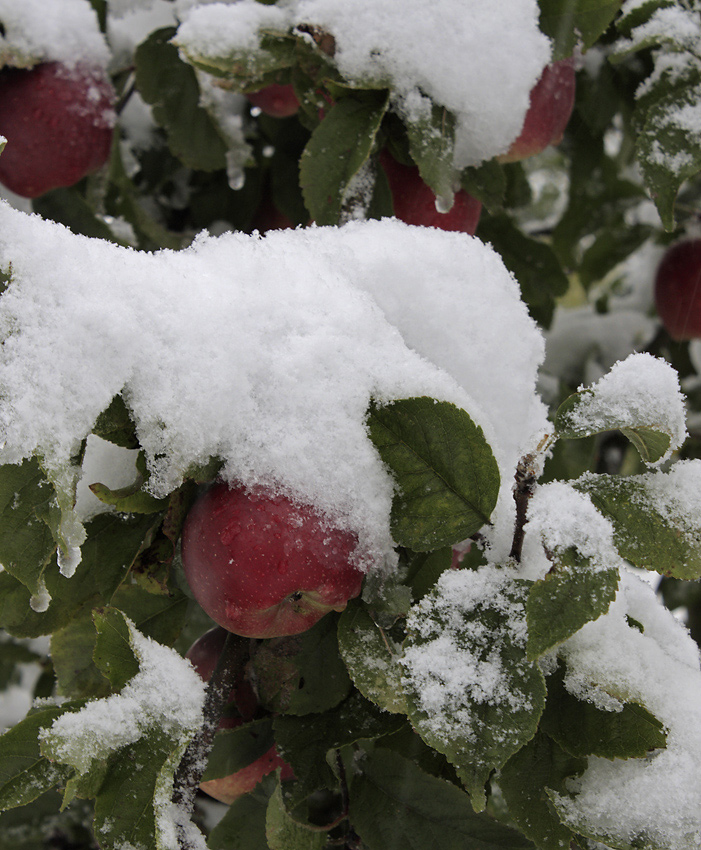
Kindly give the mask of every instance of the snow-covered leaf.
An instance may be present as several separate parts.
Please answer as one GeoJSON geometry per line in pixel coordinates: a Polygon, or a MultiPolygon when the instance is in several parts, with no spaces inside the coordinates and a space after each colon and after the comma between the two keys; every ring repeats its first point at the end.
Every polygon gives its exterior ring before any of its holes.
{"type": "Polygon", "coordinates": [[[571,55],[576,47],[580,46],[585,50],[592,46],[607,28],[622,5],[623,0],[539,0],[540,12],[540,27],[553,41],[553,60],[561,59],[571,55]]]}
{"type": "Polygon", "coordinates": [[[396,713],[406,713],[407,708],[401,685],[403,670],[397,662],[401,649],[394,642],[390,636],[375,623],[364,604],[360,600],[350,602],[340,617],[338,630],[339,650],[355,685],[362,694],[385,710],[396,713]]]}
{"type": "Polygon", "coordinates": [[[411,120],[407,120],[406,127],[411,157],[418,167],[421,178],[432,190],[437,199],[447,207],[451,206],[457,180],[457,172],[454,166],[455,126],[455,117],[443,107],[438,106],[425,97],[417,96],[420,98],[412,110],[411,120]]]}
{"type": "Polygon", "coordinates": [[[488,523],[498,496],[500,476],[496,461],[480,427],[474,423],[467,412],[451,404],[428,398],[413,398],[371,408],[368,420],[370,435],[384,461],[394,474],[399,489],[392,506],[392,533],[397,543],[417,551],[431,551],[467,538],[488,523]]]}
{"type": "Polygon", "coordinates": [[[476,570],[448,571],[441,576],[434,590],[413,608],[407,623],[408,632],[402,663],[406,671],[403,683],[412,724],[425,741],[449,759],[469,792],[476,812],[485,807],[484,786],[492,770],[500,767],[534,735],[545,701],[545,683],[539,667],[526,658],[525,603],[530,583],[514,577],[508,568],[489,565],[476,570]]]}

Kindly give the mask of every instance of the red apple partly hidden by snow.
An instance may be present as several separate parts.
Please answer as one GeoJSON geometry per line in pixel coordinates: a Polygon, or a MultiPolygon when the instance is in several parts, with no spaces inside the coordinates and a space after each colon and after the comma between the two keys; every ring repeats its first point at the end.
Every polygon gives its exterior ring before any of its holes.
{"type": "Polygon", "coordinates": [[[701,338],[701,239],[689,239],[678,243],[669,248],[663,257],[657,269],[655,284],[655,305],[663,325],[673,339],[682,340],[701,338]]]}
{"type": "Polygon", "coordinates": [[[549,145],[559,144],[574,107],[575,91],[575,72],[573,59],[569,58],[557,61],[547,66],[530,94],[530,105],[520,134],[505,154],[497,158],[501,162],[513,162],[535,155],[543,150],[549,145]]]}
{"type": "Polygon", "coordinates": [[[344,610],[348,600],[360,594],[363,575],[352,561],[357,542],[353,534],[330,525],[311,506],[298,504],[265,488],[246,489],[218,483],[205,492],[194,504],[185,521],[182,539],[182,558],[185,575],[195,598],[212,619],[227,630],[246,637],[265,638],[296,634],[307,630],[331,610],[344,610]]]}
{"type": "Polygon", "coordinates": [[[272,117],[285,118],[296,114],[300,105],[291,84],[282,85],[278,84],[272,84],[260,90],[247,95],[248,100],[254,107],[258,107],[262,112],[272,117]]]}
{"type": "MultiPolygon", "coordinates": [[[[281,767],[281,779],[292,778],[293,772],[291,768],[278,754],[274,744],[266,753],[247,766],[228,776],[202,782],[199,787],[209,795],[218,800],[229,805],[239,797],[251,791],[263,777],[281,767]]],[[[202,679],[208,681],[212,676],[226,639],[227,631],[218,626],[205,633],[191,646],[186,655],[202,679]]],[[[229,705],[235,705],[241,717],[224,717],[219,724],[219,729],[234,728],[252,719],[257,708],[257,700],[249,682],[242,679],[232,689],[229,699],[229,705]]]]}
{"type": "Polygon", "coordinates": [[[447,231],[463,232],[473,235],[477,227],[483,204],[463,190],[459,190],[455,195],[453,206],[447,213],[440,213],[436,207],[436,197],[428,185],[421,179],[418,167],[407,166],[397,161],[386,151],[381,151],[380,161],[388,179],[393,201],[395,217],[408,224],[434,227],[447,231]]]}
{"type": "Polygon", "coordinates": [[[0,71],[0,134],[6,137],[7,143],[0,157],[0,182],[18,195],[34,198],[52,189],[71,186],[103,165],[109,157],[114,123],[114,91],[103,70],[80,65],[70,68],[56,62],[38,64],[30,69],[5,68],[0,71]]]}

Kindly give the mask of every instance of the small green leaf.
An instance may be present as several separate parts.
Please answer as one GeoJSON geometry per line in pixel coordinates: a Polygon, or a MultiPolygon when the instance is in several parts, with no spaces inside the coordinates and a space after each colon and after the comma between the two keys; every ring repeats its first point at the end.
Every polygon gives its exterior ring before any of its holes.
{"type": "Polygon", "coordinates": [[[135,426],[128,408],[120,395],[116,395],[106,409],[100,413],[93,427],[93,434],[107,441],[128,449],[137,449],[139,445],[135,430],[135,426]]]}
{"type": "Polygon", "coordinates": [[[535,659],[547,651],[570,637],[584,625],[606,613],[616,594],[620,576],[617,569],[593,570],[588,559],[582,557],[573,548],[560,553],[554,553],[555,564],[545,578],[533,584],[526,605],[528,632],[527,652],[530,659],[535,659]]]}
{"type": "Polygon", "coordinates": [[[283,800],[281,787],[278,785],[270,799],[266,816],[266,836],[270,850],[322,850],[326,845],[328,836],[326,832],[312,831],[293,819],[286,810],[283,800]]]}
{"type": "Polygon", "coordinates": [[[408,635],[405,642],[402,663],[406,671],[403,681],[411,723],[427,744],[446,756],[469,792],[476,812],[485,807],[484,787],[492,770],[500,767],[534,735],[545,703],[545,683],[539,666],[527,659],[525,651],[525,603],[530,583],[513,577],[509,568],[488,565],[477,570],[448,571],[442,575],[434,589],[413,609],[407,622],[408,635]]]}
{"type": "Polygon", "coordinates": [[[422,103],[423,108],[414,110],[410,121],[405,122],[411,157],[418,167],[421,178],[431,189],[436,197],[443,200],[448,206],[452,201],[458,176],[454,163],[455,118],[448,110],[424,97],[422,103]]]}
{"type": "Polygon", "coordinates": [[[74,699],[106,696],[109,692],[109,684],[92,659],[96,641],[96,633],[91,609],[87,606],[63,628],[54,632],[51,638],[51,656],[55,672],[58,691],[61,695],[74,699]]]}
{"type": "Polygon", "coordinates": [[[411,761],[387,749],[377,748],[358,761],[359,772],[353,779],[350,790],[350,819],[365,845],[371,850],[405,850],[409,848],[430,848],[434,850],[513,850],[533,847],[521,834],[486,815],[475,813],[466,794],[450,782],[427,774],[411,761]]]}
{"type": "Polygon", "coordinates": [[[120,243],[104,220],[95,214],[94,210],[75,188],[57,188],[45,193],[32,201],[33,211],[45,218],[62,224],[69,228],[75,233],[108,241],[120,243]]]}
{"type": "Polygon", "coordinates": [[[215,736],[214,742],[203,778],[204,781],[226,777],[246,767],[268,752],[275,743],[272,731],[272,720],[266,717],[243,724],[234,728],[219,730],[215,736]]]}
{"type": "Polygon", "coordinates": [[[277,786],[271,778],[265,778],[253,791],[239,798],[233,802],[224,816],[209,834],[207,845],[211,850],[270,850],[266,838],[266,822],[268,801],[272,788],[277,786]]]}
{"type": "Polygon", "coordinates": [[[407,708],[401,684],[403,668],[396,662],[401,650],[393,641],[391,637],[377,626],[368,612],[366,606],[359,600],[353,600],[348,604],[339,621],[338,636],[340,653],[357,688],[366,697],[387,711],[395,713],[406,713],[407,708]]]}
{"type": "Polygon", "coordinates": [[[138,673],[139,663],[132,647],[130,628],[123,613],[114,608],[94,611],[93,616],[97,637],[94,653],[94,660],[97,666],[115,691],[119,691],[138,673]]]}
{"type": "Polygon", "coordinates": [[[414,601],[421,599],[431,590],[442,573],[451,567],[453,558],[453,547],[445,547],[430,553],[416,553],[408,566],[407,580],[410,584],[414,601]]]}
{"type": "Polygon", "coordinates": [[[588,702],[581,701],[568,692],[564,684],[564,667],[548,677],[548,697],[541,723],[541,729],[571,755],[580,758],[592,755],[610,759],[641,758],[646,756],[653,750],[665,747],[667,738],[661,722],[642,706],[634,702],[624,703],[621,711],[605,711],[588,702]]]}
{"type": "Polygon", "coordinates": [[[507,185],[507,174],[504,166],[494,159],[488,161],[477,167],[468,167],[461,172],[460,182],[463,189],[471,195],[481,201],[489,211],[497,211],[504,202],[507,185]]]}
{"type": "Polygon", "coordinates": [[[498,785],[508,806],[509,814],[527,838],[531,839],[540,850],[566,850],[573,846],[574,833],[560,821],[550,804],[546,789],[565,791],[565,779],[581,774],[586,767],[586,760],[573,757],[545,735],[539,733],[513,756],[502,769],[498,778],[498,785]]]}
{"type": "Polygon", "coordinates": [[[465,411],[447,402],[439,402],[429,398],[414,398],[394,402],[382,407],[372,406],[368,419],[370,435],[382,458],[395,476],[398,489],[392,508],[392,533],[398,544],[417,551],[431,551],[467,538],[489,523],[499,492],[499,472],[497,464],[480,428],[465,411]]]}
{"type": "Polygon", "coordinates": [[[137,47],[135,54],[137,87],[144,100],[152,106],[154,118],[166,131],[171,152],[189,167],[205,171],[225,169],[227,146],[215,123],[200,103],[200,90],[194,70],[181,59],[178,48],[169,42],[177,30],[169,27],[151,33],[148,38],[137,47]]]}
{"type": "Polygon", "coordinates": [[[352,180],[367,161],[372,151],[380,125],[388,107],[388,97],[386,93],[366,93],[362,100],[349,95],[333,105],[313,133],[300,159],[300,181],[306,206],[315,222],[320,225],[338,225],[343,206],[345,193],[352,180]]]}
{"type": "Polygon", "coordinates": [[[540,12],[540,29],[553,40],[553,59],[559,59],[571,56],[576,46],[580,46],[584,51],[590,48],[605,31],[622,5],[622,0],[539,0],[540,12]]]}

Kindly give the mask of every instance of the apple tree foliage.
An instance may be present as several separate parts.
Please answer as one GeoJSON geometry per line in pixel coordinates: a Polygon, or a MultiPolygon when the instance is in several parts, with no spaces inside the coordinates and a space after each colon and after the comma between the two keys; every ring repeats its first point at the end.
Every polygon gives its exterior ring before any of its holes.
{"type": "MultiPolygon", "coordinates": [[[[197,846],[183,824],[170,840],[161,820],[170,792],[190,804],[212,850],[321,850],[328,847],[386,850],[410,847],[481,850],[604,846],[666,850],[649,834],[622,839],[595,819],[574,818],[564,801],[591,758],[640,760],[667,746],[666,729],[649,708],[620,688],[616,712],[574,695],[566,686],[568,654],[559,650],[581,628],[607,612],[619,586],[619,561],[601,567],[577,540],[550,546],[551,570],[538,581],[518,577],[511,568],[521,559],[529,503],[550,482],[566,482],[611,522],[618,559],[662,575],[661,592],[670,608],[685,608],[693,637],[701,638],[701,517],[692,534],[659,508],[648,467],[676,448],[674,461],[701,457],[698,434],[679,448],[653,405],[598,418],[585,416],[598,389],[580,389],[588,375],[585,355],[560,382],[552,407],[553,432],[541,458],[525,457],[515,472],[516,525],[510,560],[498,568],[487,563],[480,541],[496,504],[501,475],[485,435],[465,411],[421,397],[368,408],[367,433],[398,484],[391,519],[401,569],[388,580],[368,576],[362,595],[300,636],[237,643],[230,663],[254,682],[261,705],[255,720],[216,736],[210,751],[187,721],[162,724],[146,712],[132,741],[115,745],[98,735],[87,757],[62,719],[137,688],[143,661],[140,634],[183,653],[211,625],[183,582],[178,543],[183,520],[199,489],[217,477],[217,458],[163,500],[149,495],[144,462],[133,485],[117,491],[96,483],[92,491],[115,510],[90,520],[77,574],[66,580],[56,562],[62,539],[61,505],[39,457],[0,469],[0,688],[9,692],[28,664],[39,666],[31,712],[0,738],[0,850],[69,847],[156,848],[197,846]],[[409,670],[410,660],[447,633],[458,653],[499,665],[508,693],[492,702],[465,688],[439,719],[409,670]],[[212,828],[194,794],[199,780],[227,776],[258,758],[274,743],[295,774],[283,783],[272,774],[231,805],[212,828]],[[495,594],[476,605],[447,604],[451,573],[490,575],[495,594]],[[455,572],[453,544],[472,542],[455,572]],[[52,598],[45,611],[35,603],[44,585],[52,598]]],[[[158,123],[157,147],[140,150],[138,163],[125,162],[116,134],[110,163],[97,175],[34,199],[33,211],[92,238],[121,241],[111,221],[128,222],[138,250],[181,249],[202,229],[217,223],[245,232],[264,227],[272,210],[293,225],[337,225],[348,219],[361,169],[375,176],[364,214],[371,219],[392,215],[392,197],[376,156],[387,145],[401,162],[414,163],[437,197],[449,196],[457,183],[484,204],[476,236],[491,243],[518,280],[530,314],[547,331],[557,305],[594,303],[602,318],[608,313],[622,263],[645,244],[670,245],[697,219],[701,192],[701,131],[679,117],[701,107],[701,5],[695,0],[540,0],[540,28],[552,39],[554,60],[580,52],[575,110],[560,146],[531,161],[501,164],[494,160],[453,173],[453,116],[438,102],[420,123],[403,123],[384,79],[350,82],[338,71],[327,32],[266,32],[257,45],[237,55],[202,55],[177,49],[174,28],[155,29],[136,49],[132,65],[114,71],[121,107],[138,91],[158,123]],[[253,112],[245,119],[245,140],[236,146],[199,95],[203,74],[244,95],[274,82],[292,85],[301,105],[297,116],[281,119],[253,112]],[[660,218],[631,214],[647,198],[653,199],[660,218]],[[684,27],[664,26],[668,10],[685,19],[684,27]],[[566,204],[558,186],[570,183],[566,204]]],[[[689,408],[701,409],[696,370],[688,348],[659,329],[646,350],[669,361],[690,387],[689,408]]],[[[117,396],[94,425],[94,434],[121,447],[140,448],[127,405],[117,396]]],[[[104,26],[108,3],[92,0],[104,26]]],[[[205,708],[211,726],[216,713],[211,698],[205,708]]]]}

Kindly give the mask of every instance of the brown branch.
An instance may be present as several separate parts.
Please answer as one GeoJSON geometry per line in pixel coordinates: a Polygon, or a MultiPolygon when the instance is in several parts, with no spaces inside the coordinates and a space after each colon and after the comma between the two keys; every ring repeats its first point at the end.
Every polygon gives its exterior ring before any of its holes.
{"type": "Polygon", "coordinates": [[[535,457],[531,454],[527,454],[519,461],[515,477],[514,497],[516,505],[516,517],[515,526],[510,557],[517,562],[521,561],[522,551],[525,534],[525,526],[527,519],[528,504],[534,492],[537,479],[533,465],[535,457]]]}
{"type": "MultiPolygon", "coordinates": [[[[195,796],[207,763],[207,758],[212,748],[214,737],[230,695],[232,685],[248,660],[250,652],[250,640],[229,632],[214,671],[207,685],[204,708],[204,724],[189,744],[174,776],[173,803],[185,814],[191,814],[194,808],[195,796]]],[[[191,844],[180,829],[179,843],[182,850],[189,850],[191,844]]]]}

